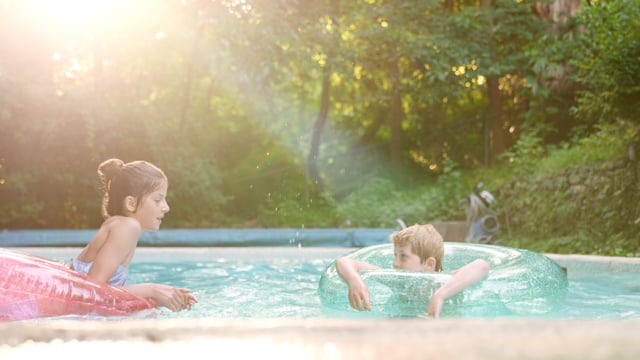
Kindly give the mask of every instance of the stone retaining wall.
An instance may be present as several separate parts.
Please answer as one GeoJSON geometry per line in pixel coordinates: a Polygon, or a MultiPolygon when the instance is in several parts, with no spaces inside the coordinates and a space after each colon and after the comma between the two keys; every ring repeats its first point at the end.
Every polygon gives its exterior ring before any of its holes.
{"type": "Polygon", "coordinates": [[[551,234],[555,236],[571,235],[577,227],[585,228],[592,227],[602,234],[623,234],[627,235],[640,233],[640,184],[638,184],[638,163],[624,158],[600,164],[584,165],[568,168],[551,176],[540,176],[536,174],[508,183],[496,192],[502,205],[501,212],[502,218],[507,219],[509,230],[519,232],[525,235],[542,236],[551,234]]]}

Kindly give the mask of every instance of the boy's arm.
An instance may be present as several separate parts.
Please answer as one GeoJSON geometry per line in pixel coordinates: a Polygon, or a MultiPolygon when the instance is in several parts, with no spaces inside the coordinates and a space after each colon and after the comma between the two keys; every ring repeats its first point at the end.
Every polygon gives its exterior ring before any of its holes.
{"type": "Polygon", "coordinates": [[[349,289],[349,293],[348,295],[351,307],[358,310],[371,310],[371,306],[370,302],[368,289],[358,272],[362,270],[370,270],[379,269],[376,266],[347,257],[343,257],[336,260],[336,269],[338,273],[345,281],[348,285],[349,289]]]}
{"type": "Polygon", "coordinates": [[[427,309],[427,314],[436,318],[438,318],[445,300],[450,297],[456,294],[485,277],[490,269],[490,266],[488,262],[482,259],[477,259],[472,262],[462,267],[455,271],[453,276],[441,287],[432,296],[427,309]]]}

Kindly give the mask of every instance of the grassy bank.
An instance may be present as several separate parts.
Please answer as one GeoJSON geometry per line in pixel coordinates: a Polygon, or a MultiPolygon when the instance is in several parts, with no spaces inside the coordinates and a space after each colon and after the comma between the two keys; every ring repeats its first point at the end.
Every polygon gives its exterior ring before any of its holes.
{"type": "Polygon", "coordinates": [[[602,129],[595,135],[561,146],[545,147],[541,138],[534,135],[524,136],[511,152],[505,154],[501,165],[469,171],[459,169],[452,163],[436,180],[413,187],[400,186],[390,180],[379,178],[368,181],[358,190],[336,205],[337,218],[342,220],[342,226],[392,227],[397,225],[396,219],[403,219],[407,224],[428,221],[465,219],[464,200],[476,182],[483,181],[486,189],[496,196],[495,206],[501,221],[500,239],[502,244],[543,252],[630,256],[640,256],[640,186],[638,182],[638,162],[629,155],[629,144],[633,144],[638,135],[637,125],[617,124],[602,129]]]}

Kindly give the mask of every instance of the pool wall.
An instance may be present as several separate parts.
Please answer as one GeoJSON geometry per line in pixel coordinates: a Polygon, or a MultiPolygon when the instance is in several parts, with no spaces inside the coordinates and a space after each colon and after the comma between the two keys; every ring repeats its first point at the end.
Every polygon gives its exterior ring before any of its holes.
{"type": "MultiPolygon", "coordinates": [[[[139,240],[139,246],[176,246],[189,247],[212,246],[302,246],[325,247],[360,247],[389,242],[389,236],[395,229],[362,228],[332,229],[279,228],[281,229],[163,229],[156,232],[144,232],[139,240]]],[[[97,232],[93,230],[13,230],[0,232],[0,247],[49,246],[84,246],[97,232]]]]}
{"type": "MultiPolygon", "coordinates": [[[[347,228],[343,229],[299,228],[284,228],[266,229],[262,228],[244,229],[207,229],[164,229],[154,232],[144,232],[139,240],[139,246],[180,246],[184,247],[215,246],[293,246],[334,247],[360,247],[374,245],[388,242],[390,234],[398,229],[392,228],[347,228]]],[[[83,246],[95,235],[96,229],[85,229],[81,230],[69,229],[52,230],[16,230],[0,231],[0,247],[31,246],[83,246]]],[[[465,236],[466,222],[448,221],[433,223],[446,241],[463,241],[465,236]]]]}

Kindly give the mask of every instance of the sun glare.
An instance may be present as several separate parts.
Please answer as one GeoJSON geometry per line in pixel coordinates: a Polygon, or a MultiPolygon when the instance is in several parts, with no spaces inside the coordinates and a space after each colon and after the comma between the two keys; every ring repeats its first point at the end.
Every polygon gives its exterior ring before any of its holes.
{"type": "Polygon", "coordinates": [[[58,0],[56,1],[44,1],[45,5],[50,8],[51,12],[60,18],[74,22],[78,22],[94,20],[104,13],[110,2],[106,0],[58,0]]]}
{"type": "Polygon", "coordinates": [[[55,34],[61,33],[68,34],[79,34],[95,30],[106,31],[141,22],[149,13],[149,7],[159,7],[157,2],[150,0],[28,0],[14,0],[9,3],[9,8],[23,20],[55,34]]]}
{"type": "Polygon", "coordinates": [[[98,0],[28,0],[20,5],[25,7],[32,15],[40,20],[43,25],[51,25],[56,24],[69,26],[88,25],[94,23],[107,14],[109,14],[109,10],[113,8],[113,4],[120,1],[98,0]]]}
{"type": "Polygon", "coordinates": [[[135,47],[135,41],[162,40],[166,35],[166,29],[162,28],[163,24],[157,16],[168,8],[167,2],[156,0],[0,0],[0,31],[11,40],[6,42],[5,55],[16,59],[29,58],[51,59],[55,79],[79,81],[93,68],[110,66],[118,55],[122,55],[129,47],[135,47]]]}

